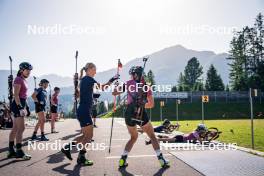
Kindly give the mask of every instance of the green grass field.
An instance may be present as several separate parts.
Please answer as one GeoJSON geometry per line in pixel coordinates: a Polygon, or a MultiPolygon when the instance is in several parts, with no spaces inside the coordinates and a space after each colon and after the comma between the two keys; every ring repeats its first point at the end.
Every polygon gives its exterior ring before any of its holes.
{"type": "MultiPolygon", "coordinates": [[[[218,139],[220,141],[227,143],[237,143],[238,146],[247,147],[247,148],[251,148],[251,131],[250,124],[251,124],[250,120],[246,120],[242,119],[244,120],[205,120],[205,123],[207,127],[216,127],[221,131],[223,132],[218,139]],[[234,133],[231,132],[232,129],[234,133]]],[[[256,119],[258,120],[254,120],[255,146],[255,150],[263,151],[264,153],[264,119],[256,119]]],[[[196,128],[197,124],[201,123],[201,121],[199,120],[188,120],[184,121],[179,121],[180,125],[181,125],[179,131],[186,133],[190,132],[196,128]]],[[[156,121],[151,123],[156,126],[161,124],[162,123],[156,121]]],[[[175,124],[175,121],[172,122],[175,124]]]]}

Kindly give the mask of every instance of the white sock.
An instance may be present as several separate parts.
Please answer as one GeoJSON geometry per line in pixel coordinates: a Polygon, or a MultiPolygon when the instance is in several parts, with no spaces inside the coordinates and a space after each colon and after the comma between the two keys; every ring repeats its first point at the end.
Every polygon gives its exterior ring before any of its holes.
{"type": "Polygon", "coordinates": [[[160,149],[156,149],[158,150],[155,150],[157,156],[159,156],[161,153],[160,149]]]}
{"type": "Polygon", "coordinates": [[[126,150],[124,150],[122,156],[124,156],[128,155],[129,152],[126,150]]]}

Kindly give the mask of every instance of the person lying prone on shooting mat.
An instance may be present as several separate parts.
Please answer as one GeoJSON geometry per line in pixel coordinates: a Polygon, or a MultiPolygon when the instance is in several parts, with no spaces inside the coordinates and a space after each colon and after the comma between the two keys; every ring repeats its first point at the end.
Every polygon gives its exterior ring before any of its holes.
{"type": "MultiPolygon", "coordinates": [[[[178,123],[174,125],[169,121],[171,120],[165,119],[164,120],[161,125],[154,127],[154,132],[157,133],[168,133],[166,134],[173,132],[174,130],[178,130],[180,126],[178,123]]],[[[137,132],[143,133],[143,130],[140,128],[136,129],[139,131],[137,132]]]]}
{"type": "MultiPolygon", "coordinates": [[[[196,143],[194,142],[199,141],[201,144],[202,142],[201,136],[205,133],[207,132],[207,127],[203,124],[199,124],[196,129],[192,132],[187,134],[179,135],[177,135],[173,137],[163,136],[159,135],[158,141],[164,142],[175,143],[182,143],[191,142],[196,143]]],[[[150,140],[148,141],[146,141],[146,145],[148,145],[152,143],[152,141],[150,140]]]]}

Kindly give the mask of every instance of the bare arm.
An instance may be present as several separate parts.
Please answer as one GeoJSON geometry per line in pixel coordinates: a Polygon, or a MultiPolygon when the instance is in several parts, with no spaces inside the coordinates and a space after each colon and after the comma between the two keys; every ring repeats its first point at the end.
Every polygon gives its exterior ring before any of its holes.
{"type": "Polygon", "coordinates": [[[148,96],[147,99],[147,103],[145,104],[145,108],[148,109],[155,107],[154,106],[154,99],[152,95],[150,96],[148,96]]]}
{"type": "Polygon", "coordinates": [[[53,99],[54,99],[54,95],[52,95],[51,99],[51,103],[52,105],[56,105],[56,104],[53,99]]]}
{"type": "Polygon", "coordinates": [[[31,96],[34,101],[34,102],[38,102],[38,100],[36,96],[37,96],[37,92],[36,94],[35,90],[31,96]]]}
{"type": "Polygon", "coordinates": [[[20,98],[19,99],[19,94],[21,86],[22,85],[16,84],[14,84],[14,98],[17,105],[21,105],[20,98]]]}
{"type": "Polygon", "coordinates": [[[96,83],[96,88],[99,89],[103,90],[103,91],[109,87],[115,80],[118,80],[120,75],[118,74],[116,75],[110,79],[107,83],[104,84],[96,83]]]}

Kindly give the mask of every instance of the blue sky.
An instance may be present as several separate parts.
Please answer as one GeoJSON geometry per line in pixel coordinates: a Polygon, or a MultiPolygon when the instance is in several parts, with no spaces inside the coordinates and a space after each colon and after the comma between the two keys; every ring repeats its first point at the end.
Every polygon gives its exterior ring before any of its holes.
{"type": "Polygon", "coordinates": [[[180,44],[188,48],[199,50],[211,50],[217,53],[227,52],[229,47],[229,42],[232,36],[232,32],[214,32],[217,30],[225,29],[230,30],[234,28],[240,29],[246,25],[253,25],[254,19],[259,12],[264,13],[264,2],[260,0],[165,0],[22,0],[0,0],[0,54],[1,62],[0,69],[9,69],[8,55],[11,55],[15,60],[14,65],[15,69],[21,61],[26,60],[32,63],[34,67],[33,74],[38,76],[45,74],[54,73],[64,76],[71,76],[74,71],[74,59],[75,49],[79,50],[80,61],[79,65],[82,66],[87,62],[93,62],[97,65],[98,71],[102,71],[115,67],[116,63],[116,59],[120,58],[125,63],[137,57],[140,57],[173,45],[180,44]],[[52,33],[47,29],[51,28],[55,29],[54,25],[65,27],[75,27],[79,29],[88,29],[87,33],[79,33],[64,34],[52,33]],[[40,30],[45,28],[48,32],[44,34],[40,32],[35,34],[29,32],[29,26],[38,28],[40,30]],[[210,33],[208,29],[213,30],[210,33]]]}

